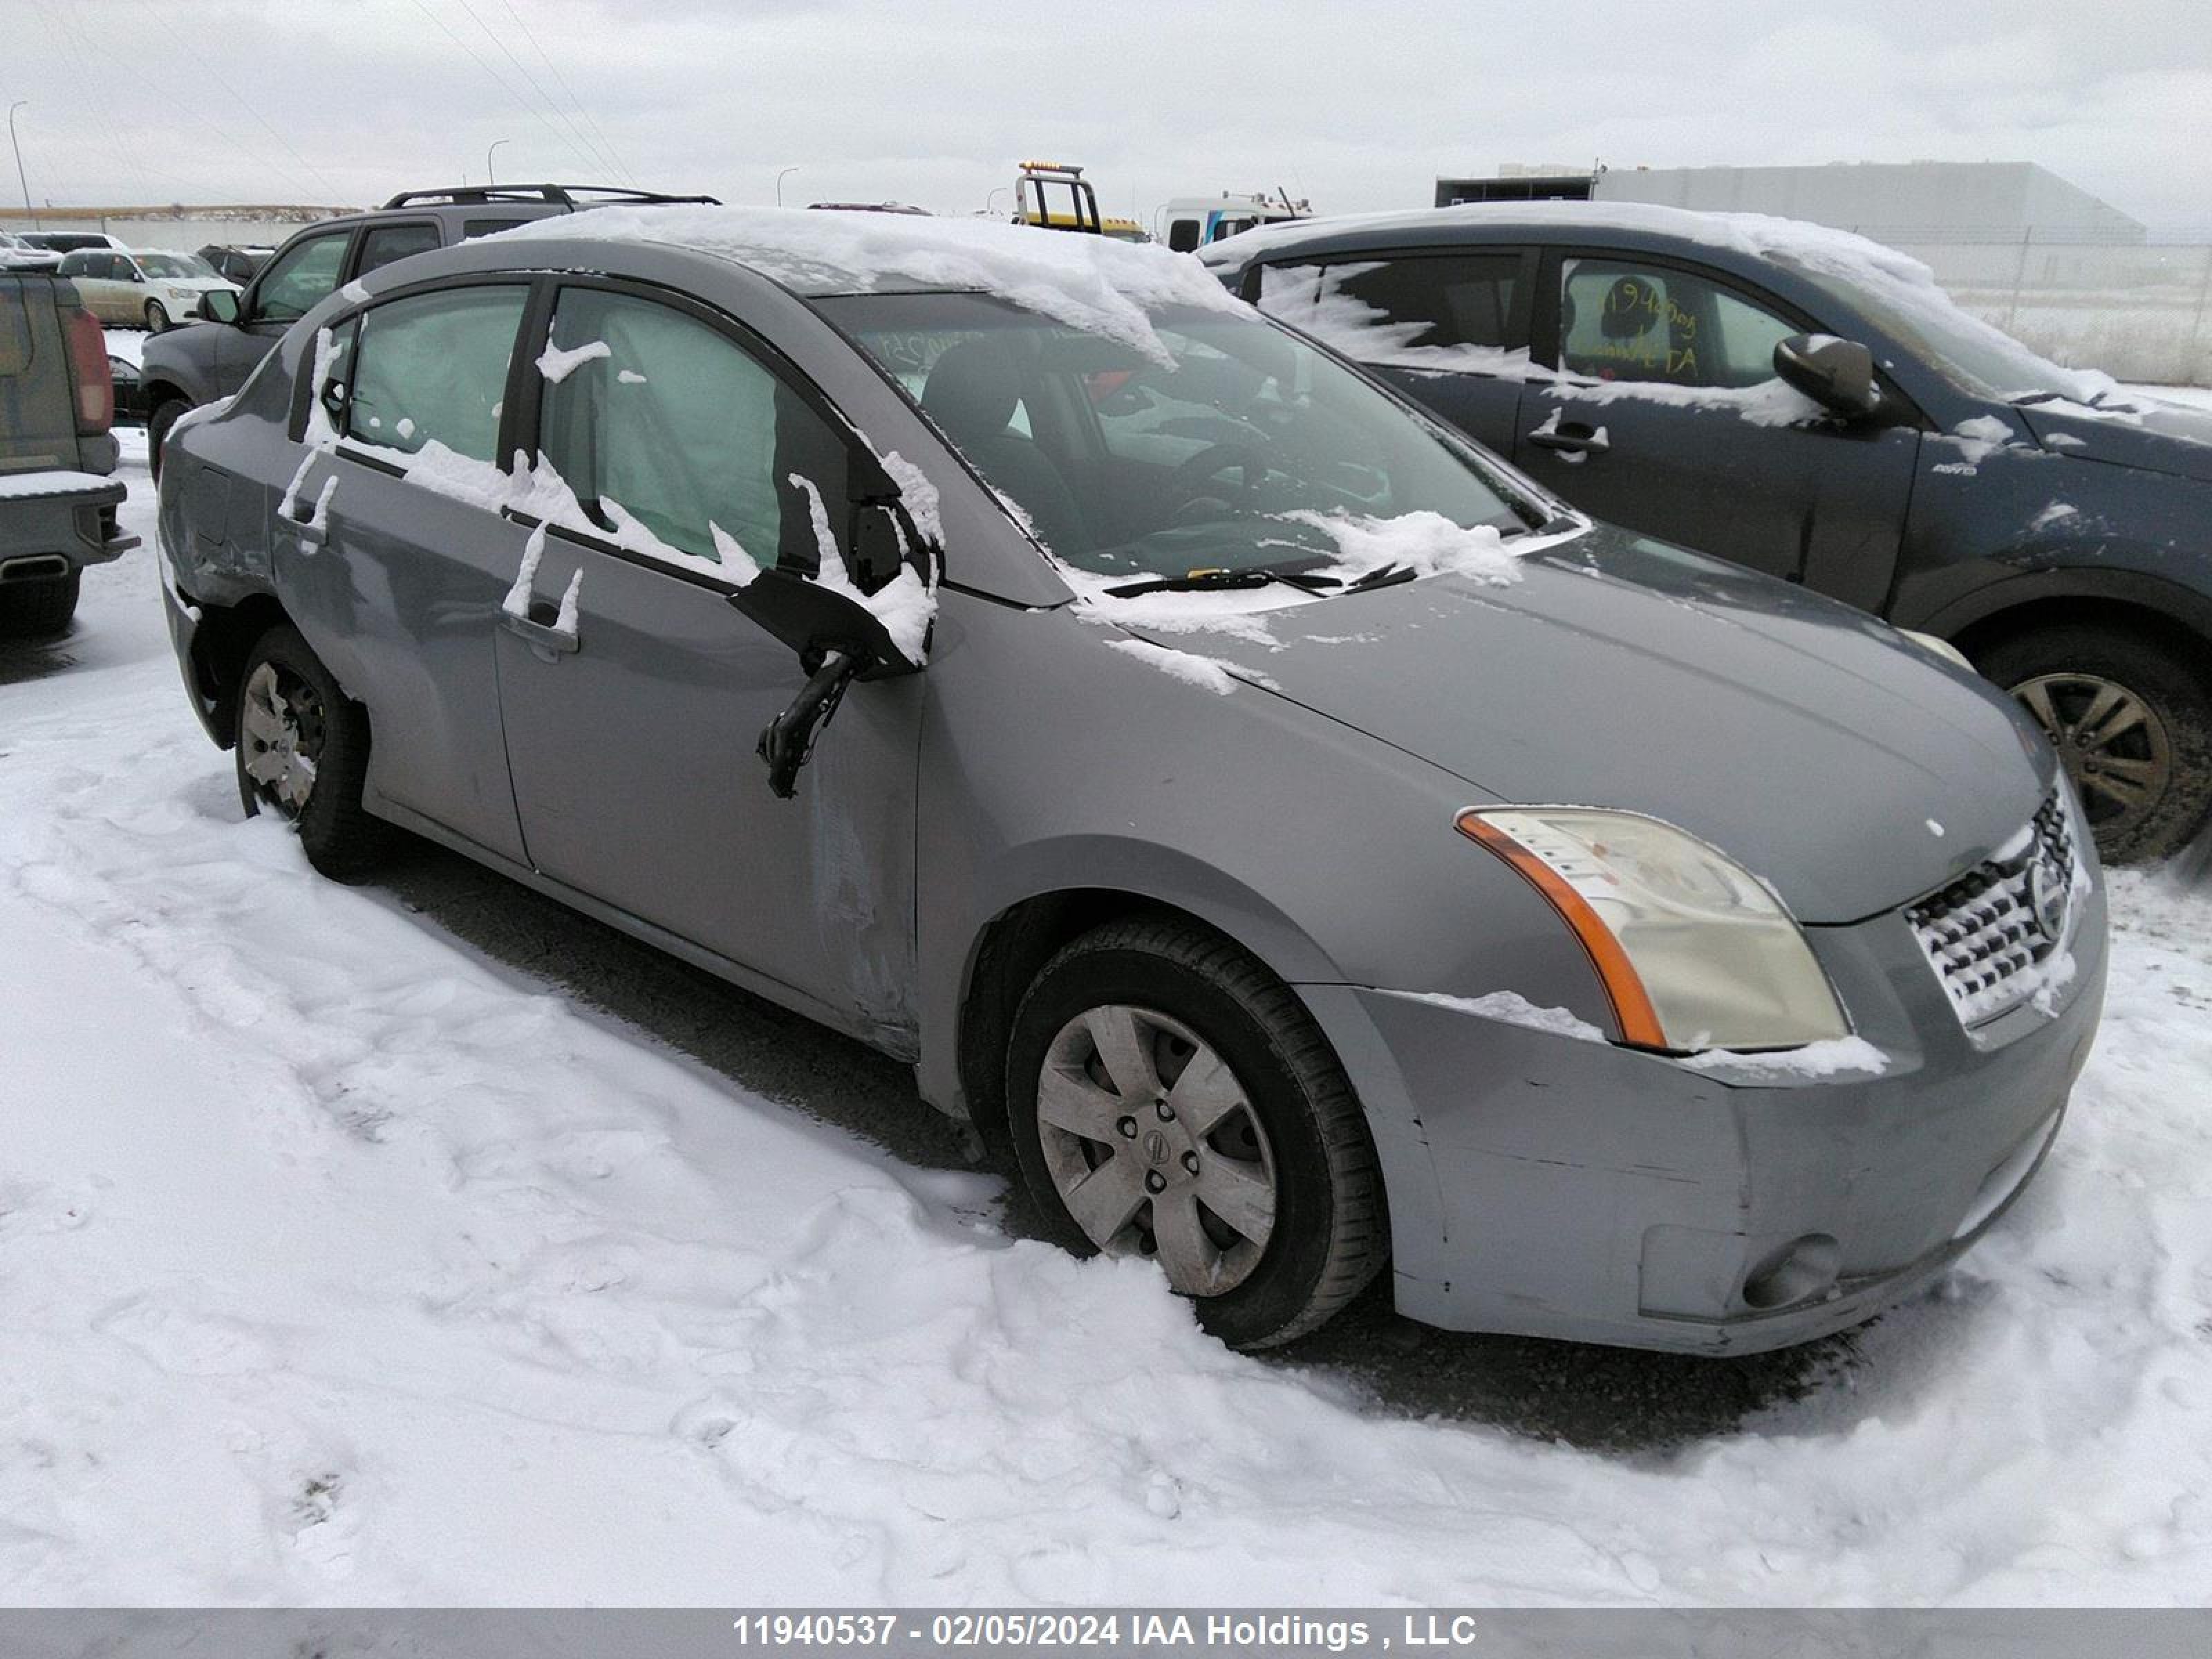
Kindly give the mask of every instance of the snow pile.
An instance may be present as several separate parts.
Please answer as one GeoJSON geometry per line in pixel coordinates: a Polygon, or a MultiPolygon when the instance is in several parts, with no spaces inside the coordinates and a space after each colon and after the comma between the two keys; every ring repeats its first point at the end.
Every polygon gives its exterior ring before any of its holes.
{"type": "Polygon", "coordinates": [[[548,343],[534,362],[540,374],[548,383],[559,384],[586,362],[611,358],[611,347],[604,340],[594,340],[566,350],[548,343]]]}
{"type": "MultiPolygon", "coordinates": [[[[1342,513],[1324,514],[1302,509],[1281,514],[1282,518],[1320,529],[1337,544],[1338,558],[1316,572],[1349,582],[1384,569],[1407,568],[1422,576],[1448,572],[1491,585],[1506,585],[1520,580],[1519,556],[1528,548],[1506,549],[1501,532],[1493,526],[1464,526],[1426,508],[1385,519],[1342,513]]],[[[1525,538],[1529,548],[1537,544],[1537,538],[1525,538]]]]}
{"type": "Polygon", "coordinates": [[[1537,1006],[1515,992],[1500,991],[1470,999],[1441,994],[1395,991],[1388,994],[1404,1000],[1449,1008],[1459,1012],[1585,1042],[1607,1042],[1607,1033],[1565,1008],[1537,1006]]]}
{"type": "Polygon", "coordinates": [[[664,205],[605,208],[531,222],[500,234],[501,239],[640,241],[681,246],[736,261],[805,293],[861,292],[897,287],[984,291],[1081,331],[1127,344],[1155,361],[1171,367],[1174,358],[1154,332],[1147,311],[1169,305],[1241,312],[1243,307],[1199,263],[1161,247],[979,220],[754,208],[664,205]]]}
{"type": "Polygon", "coordinates": [[[1984,414],[1958,422],[1948,436],[1960,450],[1968,464],[1978,465],[2014,441],[2015,433],[2000,416],[1984,414]]]}
{"type": "Polygon", "coordinates": [[[1126,654],[1179,680],[1224,696],[1231,694],[1240,678],[1275,688],[1263,678],[1230,660],[1159,645],[1141,639],[1126,638],[1107,641],[1107,648],[1126,654]]]}
{"type": "MultiPolygon", "coordinates": [[[[1194,1604],[2200,1605],[2212,1596],[2212,892],[2123,872],[2106,1024],[2043,1172],[1937,1288],[1802,1365],[1705,1364],[1425,1334],[1380,1317],[1350,1344],[1251,1360],[1212,1344],[1141,1262],[1074,1260],[994,1225],[989,1180],[908,1166],[697,1060],[586,1005],[527,950],[495,963],[449,933],[441,915],[530,917],[538,902],[487,885],[458,908],[320,880],[270,819],[241,824],[229,768],[186,709],[163,627],[150,556],[90,569],[68,659],[0,686],[0,1032],[6,1143],[0,1165],[0,1580],[17,1604],[1115,1603],[1194,1604]],[[1763,1376],[1798,1386],[1686,1443],[1638,1429],[1680,1402],[1747,1396],[1763,1376]],[[1632,1452],[1576,1449],[1544,1426],[1556,1398],[1647,1437],[1632,1452]]],[[[635,958],[579,926],[564,970],[585,995],[629,972],[635,958]]],[[[654,1027],[672,1035],[732,1018],[732,997],[702,984],[654,1027]]],[[[150,534],[152,499],[137,470],[124,527],[150,534]]]]}
{"type": "Polygon", "coordinates": [[[1891,1064],[1890,1055],[1863,1037],[1852,1036],[1815,1042],[1789,1049],[1750,1053],[1717,1049],[1703,1051],[1683,1058],[1681,1064],[1734,1079],[1784,1082],[1826,1079],[1843,1075],[1869,1076],[1884,1073],[1891,1064]]]}

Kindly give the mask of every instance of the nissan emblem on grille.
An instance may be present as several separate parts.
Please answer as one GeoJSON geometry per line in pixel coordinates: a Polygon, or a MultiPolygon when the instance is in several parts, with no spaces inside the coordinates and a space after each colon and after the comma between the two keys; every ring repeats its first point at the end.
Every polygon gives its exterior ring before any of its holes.
{"type": "Polygon", "coordinates": [[[2042,979],[2035,970],[2065,944],[2077,866],[2067,811],[2059,795],[2051,795],[2023,832],[1993,858],[1906,909],[1905,915],[1962,1023],[1969,1027],[1985,1023],[2028,999],[2042,979]]]}

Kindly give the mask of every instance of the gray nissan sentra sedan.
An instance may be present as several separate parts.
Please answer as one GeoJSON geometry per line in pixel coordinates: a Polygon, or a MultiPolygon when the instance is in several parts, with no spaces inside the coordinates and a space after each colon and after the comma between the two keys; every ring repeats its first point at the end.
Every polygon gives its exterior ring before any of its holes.
{"type": "Polygon", "coordinates": [[[604,210],[395,263],[318,306],[233,398],[168,437],[159,511],[167,613],[192,706],[235,760],[246,808],[283,815],[325,872],[363,873],[404,828],[914,1064],[921,1096],[1011,1155],[1048,1224],[1073,1249],[1152,1257],[1224,1340],[1257,1347],[1314,1329],[1389,1263],[1397,1307],[1434,1325],[1717,1352],[1783,1346],[1863,1321],[1941,1272],[2015,1196],[2048,1150],[2098,1023],[2106,960],[2104,897],[2077,802],[2026,714],[1936,649],[1813,594],[1584,518],[1344,362],[1234,301],[1194,261],[1104,240],[973,222],[669,208],[604,210]]]}

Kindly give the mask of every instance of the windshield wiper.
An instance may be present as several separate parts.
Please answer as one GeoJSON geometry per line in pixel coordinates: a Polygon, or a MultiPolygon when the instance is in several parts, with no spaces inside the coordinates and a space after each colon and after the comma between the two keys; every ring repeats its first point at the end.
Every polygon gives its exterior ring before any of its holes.
{"type": "Polygon", "coordinates": [[[1341,586],[1341,579],[1316,573],[1263,566],[1240,569],[1216,568],[1194,570],[1179,576],[1161,576],[1115,586],[1104,590],[1113,597],[1133,597],[1158,592],[1221,591],[1256,588],[1277,583],[1292,586],[1308,592],[1331,591],[1341,586]]]}

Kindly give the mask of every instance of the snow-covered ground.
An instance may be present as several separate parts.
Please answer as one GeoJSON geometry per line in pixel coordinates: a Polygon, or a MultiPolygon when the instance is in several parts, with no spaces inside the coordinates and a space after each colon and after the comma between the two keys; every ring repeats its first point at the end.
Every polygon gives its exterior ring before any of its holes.
{"type": "MultiPolygon", "coordinates": [[[[1719,1364],[1425,1334],[1370,1307],[1335,1338],[1264,1364],[1218,1347],[1140,1265],[1073,1261],[1000,1221],[994,1180],[890,1152],[839,1125],[922,1115],[896,1073],[676,969],[651,996],[648,957],[455,860],[361,889],[319,880],[277,825],[242,820],[229,769],[186,710],[160,619],[141,445],[125,515],[149,545],[88,576],[77,630],[58,647],[0,654],[0,1574],[6,1600],[45,1602],[1012,1601],[1824,1603],[2203,1602],[2212,1583],[2212,890],[2168,876],[2122,878],[2108,1021],[2051,1163],[2019,1206],[1934,1292],[1814,1354],[1719,1364]],[[716,1060],[723,1025],[769,1034],[749,1060],[716,1060]]],[[[915,1116],[917,1145],[949,1146],[940,1127],[915,1116]]]]}

